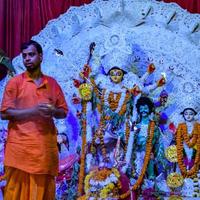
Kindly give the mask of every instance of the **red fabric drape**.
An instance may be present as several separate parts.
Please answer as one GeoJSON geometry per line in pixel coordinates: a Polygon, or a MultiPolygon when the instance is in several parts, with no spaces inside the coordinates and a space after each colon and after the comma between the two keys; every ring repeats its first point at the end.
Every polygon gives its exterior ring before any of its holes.
{"type": "Polygon", "coordinates": [[[194,13],[200,13],[200,0],[162,0],[165,2],[169,2],[167,3],[172,2],[174,2],[178,4],[183,8],[188,10],[189,12],[194,13]]]}
{"type": "MultiPolygon", "coordinates": [[[[34,35],[38,33],[42,29],[43,29],[47,22],[52,19],[57,17],[61,14],[67,11],[70,6],[79,6],[85,3],[89,3],[93,0],[0,0],[0,48],[6,52],[8,56],[12,58],[18,54],[19,54],[20,50],[21,43],[30,39],[34,35]]],[[[200,13],[200,0],[162,0],[165,2],[175,2],[185,9],[193,13],[200,13]]]]}
{"type": "Polygon", "coordinates": [[[48,21],[54,18],[56,18],[61,14],[67,11],[70,6],[79,6],[85,3],[89,3],[93,0],[0,0],[0,48],[4,50],[8,56],[12,58],[17,55],[20,51],[20,47],[22,43],[30,39],[34,35],[38,33],[42,29],[43,29],[48,21]]]}

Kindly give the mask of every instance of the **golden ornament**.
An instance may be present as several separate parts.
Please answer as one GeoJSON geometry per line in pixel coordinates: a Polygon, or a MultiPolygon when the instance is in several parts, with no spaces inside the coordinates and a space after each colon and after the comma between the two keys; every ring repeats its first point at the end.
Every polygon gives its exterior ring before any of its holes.
{"type": "Polygon", "coordinates": [[[173,195],[169,197],[168,200],[184,200],[179,196],[173,195]]]}
{"type": "Polygon", "coordinates": [[[79,88],[79,93],[82,99],[86,101],[87,101],[91,100],[92,96],[92,89],[91,85],[87,83],[84,83],[80,85],[79,88]]]}
{"type": "Polygon", "coordinates": [[[175,172],[170,174],[169,174],[167,178],[167,185],[171,188],[176,188],[182,186],[184,182],[183,176],[182,175],[175,172]]]}
{"type": "Polygon", "coordinates": [[[178,161],[177,156],[177,149],[176,145],[172,145],[168,147],[165,151],[165,157],[171,162],[177,162],[178,161]]]}

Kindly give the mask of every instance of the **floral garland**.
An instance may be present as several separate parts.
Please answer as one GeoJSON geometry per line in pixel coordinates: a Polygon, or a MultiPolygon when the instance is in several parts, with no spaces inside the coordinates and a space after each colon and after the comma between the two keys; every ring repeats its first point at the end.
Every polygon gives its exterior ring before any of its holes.
{"type": "MultiPolygon", "coordinates": [[[[95,149],[94,144],[97,138],[101,139],[100,140],[101,149],[103,157],[106,158],[106,150],[104,142],[103,131],[102,132],[103,128],[102,129],[104,123],[105,125],[105,120],[103,117],[100,119],[100,123],[99,127],[101,127],[96,131],[94,136],[92,140],[91,148],[90,149],[92,154],[94,155],[95,153],[95,149]]],[[[128,141],[130,133],[131,127],[130,129],[129,121],[127,121],[126,124],[125,134],[126,138],[124,150],[124,154],[126,154],[127,150],[128,141]]],[[[128,118],[129,120],[129,117],[128,118]]]]}
{"type": "MultiPolygon", "coordinates": [[[[99,128],[100,126],[99,130],[95,133],[92,143],[91,148],[92,153],[94,153],[95,152],[94,147],[94,142],[98,137],[100,140],[102,154],[104,157],[105,159],[106,155],[106,150],[105,148],[103,134],[102,129],[101,127],[104,126],[106,120],[110,120],[112,118],[109,116],[102,116],[103,115],[103,111],[102,108],[103,108],[105,104],[109,104],[110,109],[114,112],[115,111],[116,112],[117,111],[120,116],[124,115],[127,109],[127,103],[129,100],[131,96],[129,92],[123,93],[126,95],[122,95],[122,93],[117,93],[116,99],[114,99],[114,93],[112,92],[108,93],[105,89],[103,90],[101,95],[99,95],[99,92],[95,83],[94,79],[91,79],[91,81],[94,87],[94,91],[96,95],[100,100],[100,103],[97,104],[97,108],[99,112],[101,115],[100,123],[99,128]],[[108,103],[105,103],[105,99],[107,99],[106,102],[108,103]],[[120,104],[121,106],[117,105],[120,104]]],[[[127,149],[126,147],[128,142],[128,140],[130,133],[130,127],[127,120],[126,124],[126,128],[125,132],[126,136],[126,140],[125,153],[127,149]]]]}
{"type": "Polygon", "coordinates": [[[198,126],[195,122],[194,127],[194,128],[192,132],[191,137],[188,133],[186,124],[181,127],[182,128],[182,132],[184,140],[188,146],[189,147],[191,148],[192,147],[196,144],[199,132],[198,133],[199,129],[198,131],[198,126]]]}
{"type": "Polygon", "coordinates": [[[126,118],[128,118],[126,122],[125,134],[126,138],[125,139],[125,143],[124,154],[126,155],[128,143],[129,138],[131,129],[129,123],[129,116],[126,118]]]}
{"type": "Polygon", "coordinates": [[[82,147],[81,158],[80,163],[81,161],[80,168],[79,176],[78,189],[78,195],[81,196],[83,191],[83,185],[85,173],[85,160],[86,154],[85,150],[86,144],[86,117],[87,103],[86,101],[82,101],[82,112],[84,116],[82,118],[82,147]]]}
{"type": "Polygon", "coordinates": [[[119,101],[124,98],[122,98],[122,93],[121,92],[119,93],[110,92],[108,95],[108,98],[105,99],[108,99],[108,102],[112,111],[116,111],[118,107],[119,101]],[[116,98],[113,97],[116,95],[116,98]]]}
{"type": "MultiPolygon", "coordinates": [[[[144,162],[141,172],[136,182],[132,187],[131,190],[135,190],[139,188],[143,180],[144,176],[146,172],[147,167],[149,162],[152,149],[152,142],[154,135],[155,126],[155,122],[153,121],[151,121],[148,127],[148,138],[146,144],[146,151],[145,155],[144,162]]],[[[119,196],[121,197],[118,198],[123,199],[127,198],[130,194],[130,190],[125,193],[119,196]]]]}
{"type": "Polygon", "coordinates": [[[99,129],[96,131],[92,140],[91,147],[90,149],[92,154],[95,155],[95,147],[94,145],[96,140],[99,138],[100,140],[101,149],[103,157],[106,158],[106,149],[104,143],[104,139],[103,132],[105,121],[103,117],[101,117],[100,122],[99,129]]]}
{"type": "Polygon", "coordinates": [[[92,141],[91,145],[90,150],[93,156],[96,152],[96,148],[95,150],[94,144],[97,138],[97,134],[95,133],[92,139],[92,141]]]}
{"type": "MultiPolygon", "coordinates": [[[[94,87],[94,92],[96,95],[99,100],[100,98],[100,103],[97,104],[97,108],[100,113],[102,113],[102,109],[105,102],[106,100],[106,105],[108,104],[110,108],[114,113],[114,111],[117,113],[121,116],[124,115],[127,109],[127,103],[129,100],[131,96],[130,92],[127,92],[129,91],[123,89],[123,91],[119,93],[115,93],[111,91],[110,92],[104,89],[102,92],[102,93],[100,96],[98,88],[94,80],[94,79],[91,78],[90,80],[92,84],[94,87]],[[114,98],[114,94],[117,94],[116,99],[114,98]]],[[[111,120],[110,119],[107,115],[107,120],[111,120]]]]}
{"type": "Polygon", "coordinates": [[[100,125],[99,134],[98,132],[100,140],[102,154],[105,159],[106,157],[106,150],[104,142],[103,129],[105,122],[102,116],[100,121],[100,125]]]}
{"type": "Polygon", "coordinates": [[[118,191],[121,187],[121,185],[119,179],[120,175],[118,170],[115,168],[110,169],[104,168],[102,169],[97,169],[92,171],[86,176],[85,181],[85,187],[84,187],[86,195],[86,199],[93,197],[104,199],[106,199],[112,195],[112,197],[117,198],[119,197],[118,192],[118,191]]]}
{"type": "Polygon", "coordinates": [[[196,175],[198,171],[200,163],[200,129],[199,127],[200,125],[197,123],[194,124],[194,128],[190,137],[187,130],[187,127],[185,123],[181,123],[183,124],[179,124],[177,131],[176,141],[177,149],[178,162],[181,172],[184,177],[192,177],[196,175]],[[183,157],[183,142],[184,142],[189,146],[187,147],[194,148],[196,144],[197,148],[197,151],[195,157],[194,164],[190,170],[187,170],[185,164],[184,166],[183,157]]]}
{"type": "Polygon", "coordinates": [[[104,103],[104,99],[105,91],[107,90],[103,90],[102,93],[102,95],[100,97],[100,103],[97,104],[97,108],[101,108],[98,110],[101,115],[102,115],[104,103]]]}
{"type": "Polygon", "coordinates": [[[119,117],[120,116],[124,115],[127,110],[127,103],[129,100],[131,96],[129,92],[127,91],[120,93],[116,93],[117,96],[115,100],[114,97],[114,93],[111,91],[109,94],[105,89],[105,91],[102,96],[101,98],[102,102],[105,102],[105,105],[109,106],[109,107],[113,112],[118,113],[119,117]]]}

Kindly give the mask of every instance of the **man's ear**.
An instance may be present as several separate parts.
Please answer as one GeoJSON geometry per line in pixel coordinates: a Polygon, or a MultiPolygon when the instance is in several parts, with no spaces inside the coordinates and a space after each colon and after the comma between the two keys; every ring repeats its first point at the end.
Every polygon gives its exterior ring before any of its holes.
{"type": "Polygon", "coordinates": [[[39,54],[40,58],[41,63],[43,59],[43,54],[41,53],[39,54]]]}

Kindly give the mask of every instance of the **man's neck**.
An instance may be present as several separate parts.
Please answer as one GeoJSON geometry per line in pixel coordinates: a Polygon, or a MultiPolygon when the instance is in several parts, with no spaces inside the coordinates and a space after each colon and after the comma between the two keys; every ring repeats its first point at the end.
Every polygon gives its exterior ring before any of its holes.
{"type": "Polygon", "coordinates": [[[28,74],[31,79],[36,80],[40,79],[42,76],[41,68],[37,68],[36,70],[32,71],[28,71],[28,74]]]}

